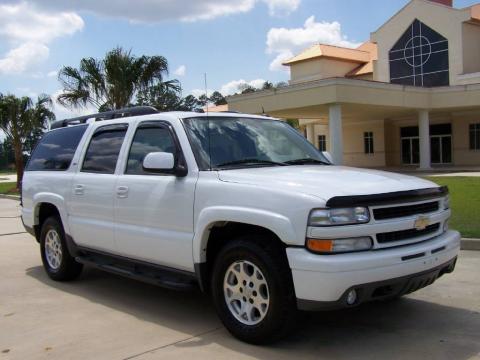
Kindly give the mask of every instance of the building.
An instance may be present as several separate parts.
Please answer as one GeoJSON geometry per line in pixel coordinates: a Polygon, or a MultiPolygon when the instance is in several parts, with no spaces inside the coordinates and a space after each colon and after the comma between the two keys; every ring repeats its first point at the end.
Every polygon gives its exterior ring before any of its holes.
{"type": "Polygon", "coordinates": [[[228,97],[229,110],[251,113],[267,113],[274,117],[299,119],[308,139],[322,150],[330,151],[335,163],[368,167],[410,167],[424,169],[443,166],[480,167],[480,4],[462,9],[453,8],[451,0],[412,0],[370,36],[370,40],[355,49],[316,44],[283,64],[290,67],[291,82],[287,87],[228,97]]]}

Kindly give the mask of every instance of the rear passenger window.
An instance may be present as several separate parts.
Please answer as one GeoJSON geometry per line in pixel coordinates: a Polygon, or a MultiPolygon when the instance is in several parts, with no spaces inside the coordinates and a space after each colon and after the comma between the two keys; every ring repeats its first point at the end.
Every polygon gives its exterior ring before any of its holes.
{"type": "Polygon", "coordinates": [[[82,167],[82,172],[88,172],[108,174],[112,174],[114,173],[119,154],[128,126],[124,123],[119,125],[111,125],[98,128],[93,135],[87,150],[82,167]]]}
{"type": "Polygon", "coordinates": [[[142,175],[143,174],[153,174],[144,170],[142,165],[145,157],[148,153],[155,152],[166,152],[175,154],[175,144],[171,132],[167,127],[156,125],[140,125],[136,132],[131,146],[125,173],[130,174],[142,175]]]}
{"type": "Polygon", "coordinates": [[[35,148],[27,165],[26,171],[64,171],[68,169],[70,165],[78,145],[88,126],[87,124],[59,129],[49,132],[44,135],[35,148]]]}

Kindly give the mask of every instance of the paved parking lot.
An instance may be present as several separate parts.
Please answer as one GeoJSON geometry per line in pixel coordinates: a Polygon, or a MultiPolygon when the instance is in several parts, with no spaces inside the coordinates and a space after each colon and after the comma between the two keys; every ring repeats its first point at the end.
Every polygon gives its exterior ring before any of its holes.
{"type": "Polygon", "coordinates": [[[42,269],[38,246],[32,237],[24,233],[18,217],[18,202],[0,198],[0,359],[265,359],[366,359],[480,359],[480,252],[462,252],[455,272],[440,279],[432,286],[393,303],[374,303],[346,311],[307,314],[299,325],[299,329],[286,341],[267,347],[250,346],[233,339],[220,324],[207,297],[198,292],[178,293],[89,269],[77,281],[70,283],[56,283],[48,279],[42,269]]]}

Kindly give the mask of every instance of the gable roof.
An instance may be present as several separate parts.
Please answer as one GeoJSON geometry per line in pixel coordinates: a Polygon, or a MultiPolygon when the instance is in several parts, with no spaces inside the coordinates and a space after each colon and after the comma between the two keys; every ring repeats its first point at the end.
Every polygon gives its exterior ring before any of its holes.
{"type": "Polygon", "coordinates": [[[283,65],[289,66],[296,63],[308,60],[319,58],[327,58],[345,61],[360,63],[366,63],[370,61],[370,55],[369,51],[358,48],[354,49],[336,46],[321,44],[315,44],[298,55],[284,62],[283,65]]]}

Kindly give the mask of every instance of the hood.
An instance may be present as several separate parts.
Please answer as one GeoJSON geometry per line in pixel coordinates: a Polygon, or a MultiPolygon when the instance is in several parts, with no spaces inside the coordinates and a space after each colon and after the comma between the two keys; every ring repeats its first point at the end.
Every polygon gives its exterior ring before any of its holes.
{"type": "Polygon", "coordinates": [[[286,166],[284,167],[262,167],[231,170],[222,170],[217,173],[221,181],[253,185],[261,187],[272,188],[312,195],[322,198],[326,201],[331,198],[336,196],[377,194],[437,187],[439,186],[426,180],[411,176],[388,172],[375,170],[354,168],[341,166],[286,166]]]}

